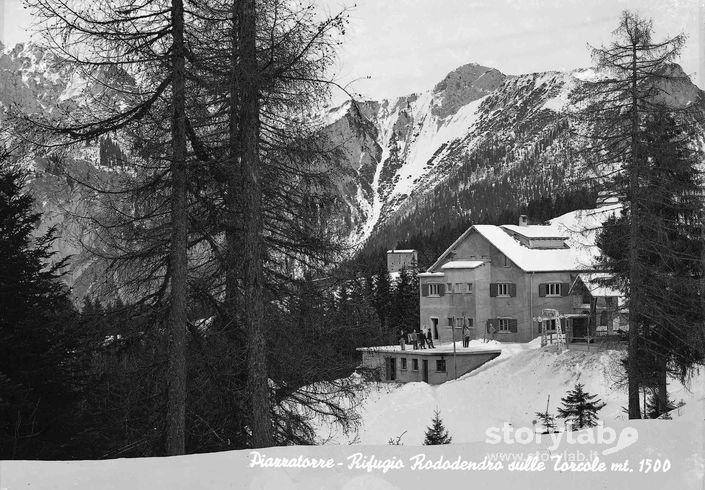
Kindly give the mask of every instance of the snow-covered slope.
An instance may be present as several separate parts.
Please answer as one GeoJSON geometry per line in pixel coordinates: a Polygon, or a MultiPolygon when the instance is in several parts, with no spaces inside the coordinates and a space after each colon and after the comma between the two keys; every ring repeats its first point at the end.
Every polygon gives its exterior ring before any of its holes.
{"type": "MultiPolygon", "coordinates": [[[[492,68],[469,64],[455,70],[434,88],[425,92],[378,102],[368,101],[355,106],[348,102],[327,114],[329,136],[342,145],[346,153],[348,174],[342,186],[351,217],[352,243],[360,243],[377,233],[387,235],[390,247],[396,239],[406,238],[395,228],[420,226],[429,231],[461,218],[479,219],[485,211],[495,212],[509,204],[520,205],[585,183],[585,168],[580,139],[571,133],[579,123],[569,117],[575,110],[573,96],[581,92],[585,83],[603,75],[589,69],[507,76],[492,68]]],[[[705,114],[702,93],[675,64],[672,73],[683,78],[668,87],[670,104],[680,107],[699,103],[705,114]]]]}
{"type": "Polygon", "coordinates": [[[348,201],[354,216],[351,243],[359,243],[368,238],[374,229],[413,192],[421,186],[429,184],[427,173],[444,155],[444,148],[454,141],[460,140],[473,130],[482,102],[488,94],[499,88],[507,77],[497,70],[475,64],[467,64],[453,71],[433,89],[420,94],[413,94],[379,102],[369,101],[354,105],[350,101],[332,110],[326,115],[330,124],[326,132],[336,141],[343,142],[351,170],[350,179],[364,191],[355,193],[355,199],[348,201]]]}
{"type": "MultiPolygon", "coordinates": [[[[621,384],[619,363],[625,351],[609,350],[597,352],[585,352],[570,350],[559,352],[554,344],[541,348],[539,338],[529,343],[523,344],[493,342],[503,351],[500,356],[461,378],[436,386],[423,383],[410,383],[401,385],[377,384],[361,407],[362,425],[357,433],[348,435],[332,432],[324,425],[320,431],[320,438],[335,443],[383,444],[402,435],[401,443],[411,445],[420,445],[436,409],[440,410],[441,417],[455,443],[486,441],[486,429],[511,424],[514,428],[525,427],[532,428],[538,411],[546,411],[547,397],[550,396],[549,411],[555,414],[561,398],[578,382],[585,385],[585,390],[597,395],[607,404],[598,416],[608,426],[627,419],[623,409],[627,405],[626,388],[621,384]]],[[[705,373],[700,373],[690,384],[690,391],[675,380],[669,382],[669,392],[675,402],[682,400],[698,410],[705,395],[705,373]]],[[[482,342],[473,340],[471,347],[482,342]]],[[[456,348],[464,349],[459,342],[456,348]]]]}
{"type": "Polygon", "coordinates": [[[703,442],[703,401],[705,376],[694,378],[692,394],[673,382],[669,385],[674,400],[686,400],[686,406],[672,413],[673,420],[625,420],[620,408],[626,398],[614,385],[613,366],[620,356],[620,352],[584,353],[568,351],[558,354],[553,346],[542,349],[535,344],[502,344],[503,355],[460,379],[436,387],[417,382],[400,387],[382,386],[364,403],[364,424],[357,443],[350,445],[298,446],[222,452],[165,458],[144,458],[90,461],[0,461],[0,487],[10,489],[65,490],[238,489],[406,489],[450,487],[566,489],[633,488],[643,490],[671,488],[701,490],[705,473],[703,442]],[[532,430],[536,412],[546,410],[546,396],[551,395],[549,411],[554,412],[561,396],[578,381],[608,403],[600,413],[605,429],[612,430],[614,439],[599,440],[593,432],[593,443],[579,442],[588,432],[571,433],[572,443],[565,434],[540,436],[526,443],[487,442],[484,429],[512,423],[512,428],[532,430]],[[435,409],[439,409],[444,423],[454,440],[448,446],[419,446],[435,409]],[[440,466],[458,461],[473,463],[492,462],[492,468],[459,470],[440,466]],[[311,462],[332,461],[331,468],[311,467],[311,462]],[[402,435],[401,446],[387,445],[388,440],[402,435]],[[439,465],[424,469],[419,462],[439,465]],[[629,461],[628,471],[620,470],[629,461]]]}

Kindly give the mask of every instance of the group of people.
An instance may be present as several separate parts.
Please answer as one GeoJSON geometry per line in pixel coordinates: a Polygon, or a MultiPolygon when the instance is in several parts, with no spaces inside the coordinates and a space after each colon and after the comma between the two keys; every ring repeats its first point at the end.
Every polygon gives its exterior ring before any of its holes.
{"type": "Polygon", "coordinates": [[[427,348],[432,349],[434,346],[430,327],[425,334],[423,330],[417,330],[408,334],[402,329],[400,332],[399,342],[402,350],[405,350],[407,341],[412,346],[414,350],[427,348]]]}

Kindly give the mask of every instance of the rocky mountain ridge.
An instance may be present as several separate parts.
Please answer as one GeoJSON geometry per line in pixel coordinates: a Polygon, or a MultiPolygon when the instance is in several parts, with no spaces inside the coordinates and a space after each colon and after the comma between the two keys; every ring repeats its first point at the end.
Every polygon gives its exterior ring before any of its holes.
{"type": "MultiPolygon", "coordinates": [[[[589,69],[508,76],[492,68],[471,64],[456,69],[429,91],[379,102],[347,103],[330,111],[327,133],[345,148],[349,171],[340,191],[349,208],[352,243],[362,244],[371,240],[388,247],[407,237],[414,228],[430,232],[445,224],[463,219],[479,220],[488,213],[556,194],[584,184],[586,168],[580,142],[575,137],[581,123],[573,117],[576,109],[574,100],[587,82],[603,75],[589,69]]],[[[677,64],[670,70],[682,78],[669,87],[668,103],[677,108],[696,103],[700,112],[705,113],[703,92],[690,82],[677,64]]],[[[704,134],[701,122],[694,121],[700,134],[704,134]]],[[[704,149],[702,137],[696,145],[704,149]]]]}
{"type": "MultiPolygon", "coordinates": [[[[472,63],[457,68],[428,91],[380,101],[347,102],[322,114],[324,134],[343,150],[344,158],[337,181],[339,198],[334,225],[358,251],[363,246],[391,247],[419,232],[430,234],[442,227],[469,220],[479,222],[486,217],[584,184],[585,166],[575,132],[573,95],[579,94],[586,81],[602,76],[591,69],[580,69],[569,72],[548,72],[509,76],[493,68],[472,63]]],[[[0,51],[0,122],[13,110],[57,116],[84,102],[92,88],[80,74],[34,44],[27,44],[0,51]]],[[[35,157],[25,163],[34,169],[32,188],[48,218],[47,223],[63,227],[57,247],[60,254],[78,257],[70,281],[81,285],[82,292],[90,286],[88,261],[79,243],[87,231],[63,221],[68,214],[81,213],[80,202],[90,202],[90,192],[66,181],[49,160],[35,157]]],[[[101,141],[70,149],[68,161],[81,172],[105,174],[116,171],[104,157],[108,142],[101,141]]],[[[669,90],[672,105],[696,104],[705,115],[704,93],[685,78],[669,90]]],[[[699,148],[704,148],[702,123],[696,122],[699,148]]]]}

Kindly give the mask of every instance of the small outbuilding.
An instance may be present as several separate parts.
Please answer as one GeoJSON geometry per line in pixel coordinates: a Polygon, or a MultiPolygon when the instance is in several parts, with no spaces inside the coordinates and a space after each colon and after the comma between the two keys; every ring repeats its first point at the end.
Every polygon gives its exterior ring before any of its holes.
{"type": "MultiPolygon", "coordinates": [[[[569,293],[573,299],[573,305],[574,313],[579,313],[588,316],[588,322],[592,329],[590,333],[592,337],[599,336],[611,336],[623,331],[628,330],[627,311],[625,307],[625,298],[622,292],[610,285],[613,281],[611,275],[607,273],[580,273],[575,279],[570,288],[569,293]]],[[[580,331],[574,331],[574,336],[578,338],[582,336],[580,331]]]]}
{"type": "Polygon", "coordinates": [[[432,349],[402,350],[400,346],[385,346],[357,348],[363,355],[362,366],[368,369],[376,370],[379,374],[379,379],[388,382],[425,382],[429,384],[440,384],[449,380],[455,379],[476,369],[501,354],[501,350],[494,347],[489,344],[487,348],[478,347],[474,348],[466,348],[456,347],[455,352],[452,345],[445,344],[432,349]]]}

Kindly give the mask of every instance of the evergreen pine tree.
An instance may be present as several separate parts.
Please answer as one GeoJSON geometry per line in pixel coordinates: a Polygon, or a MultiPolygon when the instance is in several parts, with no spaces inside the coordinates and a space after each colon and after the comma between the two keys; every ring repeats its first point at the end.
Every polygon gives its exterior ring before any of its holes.
{"type": "Polygon", "coordinates": [[[659,396],[659,392],[656,390],[651,390],[646,403],[646,418],[655,419],[660,417],[669,419],[671,418],[669,412],[675,409],[676,405],[668,398],[662,401],[659,396]]]}
{"type": "Polygon", "coordinates": [[[703,246],[701,220],[703,206],[695,155],[687,145],[688,137],[677,115],[667,111],[658,111],[648,116],[645,126],[645,152],[648,158],[642,169],[642,186],[645,190],[642,204],[643,214],[637,226],[640,237],[639,265],[642,270],[639,282],[630,276],[630,250],[624,246],[624,240],[631,230],[630,214],[608,220],[598,238],[598,244],[603,252],[602,262],[616,277],[615,285],[627,291],[639,289],[642,298],[646,299],[635,319],[640,330],[637,349],[628,355],[635,358],[633,373],[642,389],[655,389],[662,413],[667,411],[667,373],[678,375],[683,381],[694,364],[702,363],[705,350],[701,328],[705,313],[702,307],[699,284],[703,276],[703,246]]]}
{"type": "Polygon", "coordinates": [[[388,333],[390,325],[390,314],[389,310],[391,302],[391,278],[386,267],[382,264],[377,271],[373,291],[373,304],[381,325],[382,333],[388,333]]]}
{"type": "Polygon", "coordinates": [[[434,413],[434,418],[430,427],[428,427],[425,433],[424,445],[437,445],[450,444],[453,438],[449,435],[440,418],[440,412],[436,409],[434,413]]]}
{"type": "Polygon", "coordinates": [[[390,312],[390,325],[397,331],[401,329],[408,333],[419,328],[419,305],[418,280],[415,271],[402,268],[400,272],[393,291],[390,312]]]}
{"type": "Polygon", "coordinates": [[[543,434],[546,434],[554,432],[556,428],[555,417],[548,410],[545,412],[536,412],[536,416],[540,421],[544,429],[543,434]]]}
{"type": "Polygon", "coordinates": [[[627,367],[628,399],[629,418],[640,418],[640,355],[648,333],[644,328],[643,318],[653,301],[648,290],[651,271],[646,257],[649,253],[649,240],[654,232],[643,224],[653,216],[648,207],[654,195],[646,184],[655,147],[648,134],[649,120],[678,102],[670,95],[671,85],[685,78],[672,70],[671,63],[678,57],[685,42],[685,36],[680,35],[658,42],[653,39],[653,23],[634,12],[624,11],[618,29],[614,31],[616,40],[607,46],[591,50],[594,60],[606,76],[587,84],[584,91],[591,99],[583,112],[585,124],[593,129],[588,150],[593,171],[603,179],[613,193],[621,196],[627,234],[621,237],[621,247],[626,250],[623,271],[615,271],[621,275],[619,281],[628,296],[629,327],[627,367]],[[619,170],[615,169],[615,162],[619,162],[619,170]]]}
{"type": "Polygon", "coordinates": [[[38,238],[32,238],[41,215],[33,212],[33,198],[22,191],[26,176],[22,171],[10,168],[0,154],[0,266],[0,459],[60,457],[60,444],[64,443],[72,430],[71,419],[74,390],[70,384],[71,357],[67,354],[75,350],[70,344],[75,323],[75,312],[70,301],[67,289],[59,279],[65,261],[58,261],[52,265],[53,254],[50,249],[55,233],[54,228],[38,238]]]}
{"type": "Polygon", "coordinates": [[[587,392],[583,391],[583,384],[577,383],[573,390],[569,391],[565,397],[561,399],[563,406],[558,408],[559,417],[563,418],[572,423],[572,429],[575,430],[587,427],[593,427],[597,425],[597,412],[602,409],[605,405],[600,399],[596,399],[597,395],[593,395],[587,392]]]}
{"type": "Polygon", "coordinates": [[[555,432],[556,426],[555,420],[555,416],[551,414],[548,409],[548,404],[550,401],[550,397],[549,395],[545,412],[536,412],[536,415],[539,419],[544,428],[544,434],[555,432]]]}

